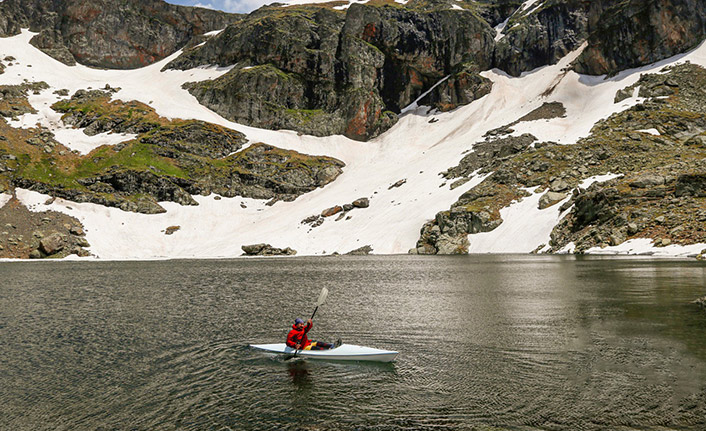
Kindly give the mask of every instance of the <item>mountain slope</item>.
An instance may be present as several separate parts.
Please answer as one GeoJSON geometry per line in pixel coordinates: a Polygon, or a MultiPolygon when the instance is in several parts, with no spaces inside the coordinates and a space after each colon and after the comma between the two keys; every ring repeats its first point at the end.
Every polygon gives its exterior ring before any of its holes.
{"type": "MultiPolygon", "coordinates": [[[[420,99],[400,111],[399,120],[390,129],[365,143],[342,136],[318,137],[295,132],[261,129],[229,121],[204,106],[183,85],[188,82],[216,81],[236,70],[246,73],[252,65],[171,69],[164,66],[183,60],[179,52],[140,70],[116,71],[62,65],[30,45],[31,32],[0,40],[5,72],[0,75],[0,85],[32,85],[11,109],[4,135],[9,142],[42,126],[74,156],[113,152],[146,131],[105,125],[128,114],[102,116],[93,108],[70,101],[70,107],[100,121],[85,122],[82,116],[60,119],[69,112],[57,103],[82,90],[101,88],[109,92],[111,105],[137,108],[170,122],[176,119],[205,122],[243,134],[239,152],[259,148],[259,142],[288,151],[325,156],[343,162],[342,173],[322,188],[313,188],[290,202],[236,193],[237,197],[212,188],[200,195],[188,193],[191,205],[180,205],[177,201],[157,202],[166,212],[148,215],[92,203],[63,200],[0,180],[0,184],[33,211],[53,210],[72,216],[83,224],[90,252],[102,258],[225,257],[239,255],[243,245],[267,243],[280,248],[289,247],[304,255],[346,252],[368,245],[377,253],[436,252],[530,252],[537,249],[554,252],[645,251],[668,255],[695,255],[705,248],[700,212],[706,211],[703,199],[702,129],[704,95],[699,84],[706,61],[706,48],[703,42],[692,51],[635,69],[624,70],[610,77],[581,75],[570,68],[591,46],[588,40],[552,64],[513,77],[498,69],[467,72],[488,89],[464,105],[446,112],[425,106],[433,97],[420,99]],[[586,190],[573,196],[576,185],[586,190]]],[[[22,160],[3,158],[1,178],[15,178],[22,160]]],[[[526,12],[530,13],[546,4],[536,1],[526,12]]],[[[180,154],[174,160],[177,164],[191,157],[180,154]]],[[[3,101],[14,95],[5,91],[3,101]]],[[[106,177],[96,182],[110,184],[106,177]]]]}

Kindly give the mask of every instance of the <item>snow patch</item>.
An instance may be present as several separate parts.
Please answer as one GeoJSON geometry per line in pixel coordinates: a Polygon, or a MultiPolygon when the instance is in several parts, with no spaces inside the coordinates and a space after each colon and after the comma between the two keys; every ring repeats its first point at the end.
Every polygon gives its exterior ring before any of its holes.
{"type": "Polygon", "coordinates": [[[656,136],[661,136],[661,134],[658,130],[654,128],[649,128],[651,129],[647,129],[637,130],[637,132],[640,132],[650,134],[656,136]]]}
{"type": "Polygon", "coordinates": [[[538,207],[540,198],[544,193],[533,193],[532,195],[501,209],[500,214],[504,222],[493,231],[469,235],[470,246],[469,253],[528,253],[536,249],[541,245],[548,246],[551,232],[556,225],[566,212],[560,213],[557,209],[570,198],[568,197],[556,204],[542,210],[538,207]]]}
{"type": "Polygon", "coordinates": [[[9,194],[3,193],[0,193],[0,208],[1,208],[13,197],[9,194]]]}
{"type": "Polygon", "coordinates": [[[592,176],[583,180],[579,185],[580,188],[585,189],[591,186],[592,184],[597,183],[605,182],[622,176],[622,174],[618,174],[608,173],[608,174],[592,176]]]}
{"type": "Polygon", "coordinates": [[[344,10],[349,8],[352,4],[356,3],[360,4],[364,4],[368,2],[370,0],[362,0],[358,1],[354,0],[349,0],[349,3],[344,5],[333,7],[333,9],[338,10],[344,10]]]}
{"type": "Polygon", "coordinates": [[[496,32],[495,38],[494,38],[497,43],[501,39],[506,35],[502,33],[505,28],[507,25],[512,15],[509,16],[509,17],[505,19],[502,23],[499,24],[495,27],[494,28],[496,32]]]}
{"type": "Polygon", "coordinates": [[[682,245],[674,244],[662,247],[655,247],[652,239],[646,238],[636,238],[624,242],[616,246],[609,246],[604,248],[594,247],[587,250],[585,254],[608,255],[645,255],[663,257],[694,257],[701,253],[702,250],[706,249],[706,243],[702,243],[687,245],[682,245]]]}

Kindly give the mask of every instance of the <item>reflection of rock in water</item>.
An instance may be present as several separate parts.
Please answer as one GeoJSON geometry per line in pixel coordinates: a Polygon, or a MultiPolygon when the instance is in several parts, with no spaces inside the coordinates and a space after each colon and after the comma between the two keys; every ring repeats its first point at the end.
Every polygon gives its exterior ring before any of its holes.
{"type": "Polygon", "coordinates": [[[293,383],[297,385],[309,385],[311,381],[309,374],[309,370],[307,362],[302,360],[296,360],[288,362],[288,370],[293,383]]]}

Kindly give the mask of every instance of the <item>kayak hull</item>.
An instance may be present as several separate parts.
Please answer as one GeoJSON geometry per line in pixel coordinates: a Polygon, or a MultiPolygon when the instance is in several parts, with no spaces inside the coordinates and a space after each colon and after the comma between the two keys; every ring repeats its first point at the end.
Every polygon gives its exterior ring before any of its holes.
{"type": "MultiPolygon", "coordinates": [[[[359,361],[392,362],[396,357],[399,352],[377,349],[368,347],[349,344],[343,344],[337,348],[326,350],[300,350],[297,354],[298,357],[321,360],[359,361]]],[[[273,344],[251,344],[250,347],[264,352],[282,355],[294,355],[295,349],[289,347],[284,343],[275,343],[273,344]]]]}

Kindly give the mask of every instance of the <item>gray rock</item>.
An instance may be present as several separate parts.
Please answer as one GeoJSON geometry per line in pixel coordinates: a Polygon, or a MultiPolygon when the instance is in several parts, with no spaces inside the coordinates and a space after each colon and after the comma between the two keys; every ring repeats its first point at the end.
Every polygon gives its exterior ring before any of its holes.
{"type": "Polygon", "coordinates": [[[538,208],[541,210],[545,209],[565,199],[568,195],[565,193],[559,193],[551,191],[547,191],[544,195],[541,196],[539,201],[538,208]]]}
{"type": "Polygon", "coordinates": [[[633,180],[629,183],[630,186],[636,188],[646,188],[663,185],[665,183],[665,179],[663,176],[654,174],[643,174],[633,180]]]}
{"type": "Polygon", "coordinates": [[[556,179],[550,183],[549,188],[550,186],[550,191],[555,192],[562,192],[567,190],[571,187],[570,184],[563,179],[562,178],[558,178],[556,179]]]}
{"type": "Polygon", "coordinates": [[[45,254],[50,256],[60,251],[64,248],[64,241],[62,237],[59,233],[54,233],[50,235],[41,239],[40,244],[40,250],[45,254]]]}
{"type": "Polygon", "coordinates": [[[368,208],[369,206],[369,200],[366,196],[362,198],[356,199],[356,200],[352,202],[352,205],[357,208],[368,208]]]}
{"type": "Polygon", "coordinates": [[[297,252],[289,247],[284,248],[284,249],[273,247],[269,244],[259,243],[260,244],[244,245],[240,247],[244,251],[244,255],[253,256],[288,256],[295,255],[297,252]]]}
{"type": "Polygon", "coordinates": [[[458,254],[467,254],[470,244],[467,235],[464,234],[456,236],[452,236],[447,234],[442,234],[437,241],[436,246],[437,250],[437,254],[445,255],[458,254]]]}
{"type": "Polygon", "coordinates": [[[364,246],[346,253],[348,255],[369,255],[373,250],[373,249],[370,245],[366,245],[364,246]]]}

